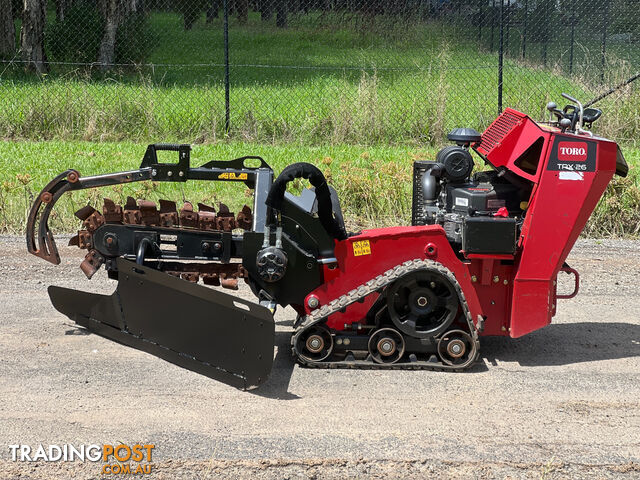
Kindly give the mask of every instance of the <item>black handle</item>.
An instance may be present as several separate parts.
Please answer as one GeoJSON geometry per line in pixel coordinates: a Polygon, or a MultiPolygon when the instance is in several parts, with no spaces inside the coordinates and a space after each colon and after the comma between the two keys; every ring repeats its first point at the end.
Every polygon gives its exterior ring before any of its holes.
{"type": "Polygon", "coordinates": [[[160,143],[158,144],[154,144],[155,150],[158,151],[179,151],[183,148],[188,147],[190,148],[190,145],[186,144],[178,144],[164,143],[160,143]]]}
{"type": "Polygon", "coordinates": [[[175,167],[186,173],[190,165],[190,156],[191,146],[188,144],[161,144],[149,144],[143,158],[140,168],[153,167],[157,169],[164,166],[175,167]],[[178,162],[174,164],[162,164],[158,161],[157,152],[160,151],[174,151],[179,153],[178,158],[178,162]]]}
{"type": "Polygon", "coordinates": [[[338,240],[343,240],[348,237],[344,228],[334,217],[330,191],[325,178],[321,171],[312,164],[302,162],[289,165],[284,169],[273,183],[268,195],[265,203],[270,207],[277,211],[281,211],[287,184],[297,178],[304,178],[310,181],[311,185],[315,187],[315,191],[318,202],[318,216],[320,221],[324,228],[330,236],[338,240]]]}

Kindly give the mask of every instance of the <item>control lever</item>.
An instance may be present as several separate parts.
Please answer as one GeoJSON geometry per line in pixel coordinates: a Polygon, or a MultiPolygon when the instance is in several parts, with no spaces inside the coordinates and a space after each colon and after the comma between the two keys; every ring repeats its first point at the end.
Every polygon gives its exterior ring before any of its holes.
{"type": "Polygon", "coordinates": [[[561,128],[563,133],[564,132],[571,126],[571,120],[567,118],[562,118],[564,119],[560,120],[559,125],[561,128]]]}
{"type": "Polygon", "coordinates": [[[547,103],[546,108],[550,113],[549,123],[553,123],[554,121],[553,115],[557,116],[556,117],[559,122],[564,116],[563,112],[556,107],[558,107],[556,103],[551,101],[552,102],[547,103]]]}
{"type": "Polygon", "coordinates": [[[575,104],[578,106],[579,114],[579,116],[578,121],[576,125],[576,131],[580,132],[580,131],[584,132],[582,129],[583,122],[584,110],[582,103],[580,102],[575,98],[565,93],[560,94],[566,99],[575,104]]]}

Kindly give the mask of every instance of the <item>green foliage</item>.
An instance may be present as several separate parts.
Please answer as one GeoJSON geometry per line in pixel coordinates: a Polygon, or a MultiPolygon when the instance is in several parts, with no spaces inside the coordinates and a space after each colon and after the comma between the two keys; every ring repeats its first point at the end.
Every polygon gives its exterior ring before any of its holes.
{"type": "Polygon", "coordinates": [[[135,13],[127,18],[124,22],[119,25],[116,36],[115,61],[122,64],[139,63],[147,59],[158,42],[158,37],[149,24],[147,16],[143,13],[135,13]]]}
{"type": "Polygon", "coordinates": [[[190,30],[201,15],[211,2],[211,0],[175,0],[175,8],[182,14],[184,23],[184,30],[190,30]]]}
{"type": "Polygon", "coordinates": [[[46,44],[49,56],[49,60],[57,62],[91,63],[96,61],[104,31],[104,21],[93,2],[86,1],[79,1],[70,8],[65,16],[64,21],[55,21],[46,28],[46,44]]]}
{"type": "MultiPolygon", "coordinates": [[[[105,22],[94,2],[86,1],[80,1],[72,5],[65,15],[64,21],[53,21],[46,29],[46,45],[49,55],[49,60],[56,62],[86,63],[91,64],[97,60],[101,42],[105,31],[105,22]]],[[[115,62],[125,64],[142,62],[147,58],[157,43],[157,37],[151,30],[147,17],[144,13],[137,13],[129,16],[119,25],[116,36],[115,62]]]]}
{"type": "MultiPolygon", "coordinates": [[[[197,166],[213,159],[229,159],[249,154],[262,156],[278,173],[288,164],[301,161],[313,163],[320,168],[339,194],[343,211],[350,230],[374,227],[409,224],[411,208],[411,171],[413,160],[435,159],[436,148],[415,148],[380,146],[335,145],[305,146],[289,144],[271,145],[241,142],[194,146],[191,165],[197,166]]],[[[118,143],[64,142],[6,142],[0,142],[0,233],[22,233],[28,211],[34,197],[52,177],[69,168],[77,169],[84,176],[137,168],[147,145],[127,142],[118,143]]],[[[163,197],[181,203],[184,199],[211,204],[223,202],[236,212],[246,203],[250,203],[248,190],[241,184],[233,182],[188,182],[184,184],[143,182],[78,192],[61,197],[49,222],[55,232],[70,232],[78,229],[79,223],[72,213],[88,203],[102,210],[102,197],[108,197],[123,205],[128,195],[155,201],[163,197]]],[[[584,235],[594,237],[639,236],[640,229],[640,149],[624,148],[631,174],[624,179],[615,176],[586,227],[584,235]]],[[[303,185],[297,184],[297,192],[303,185]]]]}

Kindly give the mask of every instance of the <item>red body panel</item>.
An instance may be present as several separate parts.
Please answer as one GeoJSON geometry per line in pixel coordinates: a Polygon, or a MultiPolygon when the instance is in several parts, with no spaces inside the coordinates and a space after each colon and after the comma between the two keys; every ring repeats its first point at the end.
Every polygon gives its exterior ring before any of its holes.
{"type": "MultiPolygon", "coordinates": [[[[515,255],[467,255],[453,251],[442,227],[438,225],[386,228],[363,231],[358,235],[336,243],[335,254],[338,267],[325,267],[325,283],[307,296],[317,297],[321,306],[359,286],[399,264],[409,260],[429,258],[444,265],[454,274],[464,293],[474,322],[481,316],[485,319],[482,335],[507,335],[517,337],[547,325],[555,313],[556,291],[556,278],[571,249],[612,177],[616,167],[617,145],[609,140],[581,135],[561,133],[558,129],[540,126],[522,113],[507,109],[485,132],[475,150],[495,167],[507,169],[531,185],[531,193],[515,255]],[[533,164],[521,161],[530,151],[537,152],[533,164]],[[363,250],[360,245],[367,240],[369,248],[363,250]]],[[[376,298],[372,294],[365,301],[348,307],[345,312],[331,315],[326,325],[340,331],[354,323],[361,322],[376,298]]]]}
{"type": "MultiPolygon", "coordinates": [[[[602,139],[590,139],[580,135],[555,135],[554,142],[558,144],[565,140],[590,145],[595,163],[593,171],[572,171],[552,169],[552,149],[549,145],[537,187],[532,196],[521,234],[521,248],[513,292],[510,336],[518,337],[549,324],[555,311],[555,282],[558,273],[615,171],[617,147],[615,143],[602,139]]],[[[564,161],[558,156],[558,164],[564,161]]],[[[575,163],[584,161],[576,159],[575,163]]]]}

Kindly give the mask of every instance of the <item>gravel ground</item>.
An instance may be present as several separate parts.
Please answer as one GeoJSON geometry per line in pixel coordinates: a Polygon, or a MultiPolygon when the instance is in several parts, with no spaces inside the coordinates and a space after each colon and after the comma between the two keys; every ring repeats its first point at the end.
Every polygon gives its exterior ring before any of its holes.
{"type": "Polygon", "coordinates": [[[99,478],[100,463],[11,462],[8,445],[155,443],[153,473],[144,477],[161,479],[258,478],[512,478],[640,478],[640,241],[579,241],[568,262],[582,274],[582,289],[577,298],[560,302],[554,324],[520,339],[483,338],[480,363],[467,373],[328,370],[299,369],[290,358],[287,346],[293,311],[278,311],[277,352],[273,374],[264,387],[245,393],[75,328],[70,320],[53,310],[45,290],[51,284],[110,294],[115,285],[101,272],[89,283],[78,267],[81,257],[77,249],[61,248],[62,265],[55,267],[26,253],[22,237],[0,237],[0,361],[0,479],[99,478]]]}

